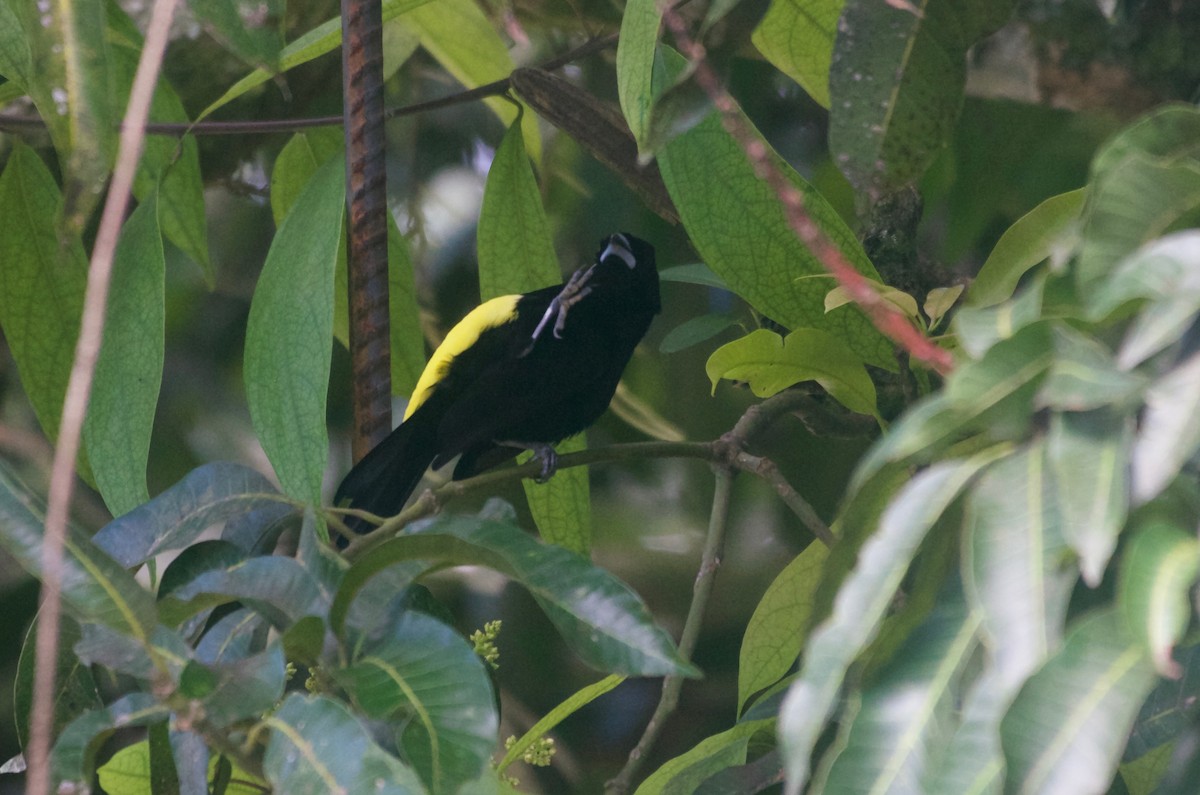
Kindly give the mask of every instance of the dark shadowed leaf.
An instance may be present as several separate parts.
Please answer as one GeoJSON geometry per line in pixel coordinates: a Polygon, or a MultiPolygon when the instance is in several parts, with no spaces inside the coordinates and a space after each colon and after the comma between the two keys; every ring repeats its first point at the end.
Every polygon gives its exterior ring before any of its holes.
{"type": "Polygon", "coordinates": [[[57,738],[50,758],[51,774],[60,792],[87,792],[93,774],[96,754],[104,740],[118,727],[136,727],[166,719],[170,711],[164,706],[157,704],[153,696],[147,693],[135,693],[119,699],[107,707],[84,714],[71,723],[57,738]]]}

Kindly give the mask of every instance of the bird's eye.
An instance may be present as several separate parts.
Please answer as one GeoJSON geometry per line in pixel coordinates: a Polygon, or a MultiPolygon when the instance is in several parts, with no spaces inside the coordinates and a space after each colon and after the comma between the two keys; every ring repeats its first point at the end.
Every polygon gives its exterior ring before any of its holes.
{"type": "Polygon", "coordinates": [[[617,256],[631,269],[636,267],[636,259],[631,250],[631,246],[627,238],[621,234],[615,234],[610,237],[607,245],[600,255],[599,260],[602,262],[610,256],[617,256]]]}

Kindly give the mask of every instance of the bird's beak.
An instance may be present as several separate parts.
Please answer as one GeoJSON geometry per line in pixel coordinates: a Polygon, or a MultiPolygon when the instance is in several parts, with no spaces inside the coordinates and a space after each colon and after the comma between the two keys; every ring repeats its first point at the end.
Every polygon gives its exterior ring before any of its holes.
{"type": "Polygon", "coordinates": [[[636,259],[631,250],[630,244],[627,238],[621,234],[614,234],[609,239],[607,245],[601,253],[599,260],[602,262],[610,256],[617,256],[631,269],[636,267],[636,259]]]}

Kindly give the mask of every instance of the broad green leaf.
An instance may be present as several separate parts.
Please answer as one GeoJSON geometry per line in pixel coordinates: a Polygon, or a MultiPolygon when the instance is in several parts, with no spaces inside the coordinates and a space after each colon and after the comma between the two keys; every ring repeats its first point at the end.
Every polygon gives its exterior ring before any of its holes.
{"type": "Polygon", "coordinates": [[[968,292],[967,301],[973,307],[987,307],[1001,303],[1012,296],[1021,277],[1032,268],[1052,255],[1079,218],[1087,192],[1086,187],[1049,197],[1015,222],[1000,238],[973,281],[968,292]]]}
{"type": "Polygon", "coordinates": [[[266,647],[267,632],[270,626],[253,611],[243,607],[232,611],[216,621],[212,625],[195,645],[195,660],[206,664],[227,663],[246,657],[266,647]]]}
{"type": "Polygon", "coordinates": [[[1015,694],[1015,686],[1006,687],[998,669],[991,667],[986,669],[977,679],[965,698],[961,711],[960,721],[950,736],[944,739],[940,762],[930,774],[922,792],[931,795],[1002,795],[1004,767],[999,735],[999,723],[1015,694]]]}
{"type": "Polygon", "coordinates": [[[174,625],[205,608],[237,601],[245,602],[278,628],[285,629],[306,616],[324,617],[329,606],[313,576],[295,559],[281,556],[260,556],[223,568],[204,572],[183,586],[173,589],[169,595],[160,601],[162,619],[169,625],[174,625]]]}
{"type": "MultiPolygon", "coordinates": [[[[324,22],[287,45],[279,52],[279,71],[283,72],[340,48],[341,42],[341,17],[335,17],[324,22]]],[[[252,89],[270,80],[273,74],[264,69],[256,69],[236,83],[198,115],[196,121],[200,121],[252,89]]],[[[382,0],[381,19],[386,23],[431,0],[382,0]]]]}
{"type": "Polygon", "coordinates": [[[280,505],[281,496],[267,478],[252,469],[229,462],[214,462],[200,466],[153,499],[109,523],[94,536],[93,542],[124,566],[135,567],[162,551],[182,548],[190,544],[208,527],[250,512],[280,505]]]}
{"type": "Polygon", "coordinates": [[[666,354],[675,353],[710,339],[730,327],[738,324],[738,319],[726,313],[710,313],[691,318],[677,326],[664,336],[659,347],[660,352],[666,354]]]}
{"type": "Polygon", "coordinates": [[[659,272],[660,281],[691,284],[729,291],[729,287],[723,279],[715,273],[705,263],[691,263],[663,268],[659,272]]]}
{"type": "MultiPolygon", "coordinates": [[[[148,135],[133,186],[134,195],[142,202],[155,191],[158,195],[159,219],[163,235],[199,265],[211,288],[215,282],[215,273],[209,256],[203,182],[201,176],[197,141],[193,135],[186,135],[178,139],[170,136],[148,135]]],[[[115,3],[108,4],[110,31],[110,65],[116,87],[113,92],[120,108],[126,104],[143,43],[141,31],[115,3]]],[[[190,120],[178,95],[164,76],[159,76],[149,113],[149,121],[185,123],[190,120]]]]}
{"type": "MultiPolygon", "coordinates": [[[[419,36],[422,45],[455,79],[468,88],[507,78],[516,67],[504,41],[475,0],[437,0],[436,4],[422,4],[411,9],[404,17],[403,24],[419,36]]],[[[505,125],[511,124],[520,115],[526,146],[536,161],[541,159],[541,143],[536,116],[531,113],[518,114],[518,107],[511,101],[496,96],[484,100],[505,125]]]]}
{"type": "Polygon", "coordinates": [[[419,611],[408,610],[399,617],[385,640],[370,645],[350,666],[333,674],[369,718],[392,721],[408,720],[400,740],[408,758],[432,793],[454,793],[464,783],[477,777],[487,763],[496,743],[499,721],[495,699],[485,665],[472,648],[454,629],[419,611]]]}
{"type": "Polygon", "coordinates": [[[191,0],[189,6],[193,14],[226,49],[251,66],[261,67],[270,72],[278,71],[280,52],[283,46],[284,0],[266,0],[262,3],[255,0],[191,0]]]}
{"type": "Polygon", "coordinates": [[[352,567],[333,607],[336,614],[341,603],[348,603],[371,576],[397,562],[411,560],[458,565],[485,565],[507,575],[528,589],[574,651],[589,665],[603,671],[640,676],[675,674],[694,675],[694,669],[680,658],[666,633],[655,625],[644,605],[628,587],[586,559],[560,547],[540,543],[509,522],[462,516],[439,518],[418,530],[388,541],[352,567]]]}
{"type": "Polygon", "coordinates": [[[101,624],[86,623],[81,626],[81,638],[74,646],[75,653],[85,664],[102,666],[111,672],[128,675],[147,683],[157,679],[175,682],[187,663],[190,651],[181,634],[161,625],[156,625],[148,639],[136,638],[116,631],[101,624]]]}
{"type": "Polygon", "coordinates": [[[1001,736],[1007,766],[1005,793],[1020,795],[1106,792],[1114,774],[1137,711],[1154,682],[1154,671],[1147,654],[1125,631],[1114,611],[1104,610],[1085,617],[1074,627],[1061,650],[1027,681],[1001,724],[1001,736]]]}
{"type": "Polygon", "coordinates": [[[826,109],[830,107],[829,79],[831,62],[838,21],[846,0],[773,0],[766,14],[752,34],[751,41],[767,60],[802,86],[816,102],[826,109]]]}
{"type": "Polygon", "coordinates": [[[1063,528],[1047,468],[1045,443],[1038,440],[991,466],[972,488],[966,502],[964,561],[964,585],[970,604],[983,615],[983,631],[993,653],[992,664],[1004,674],[1006,683],[1021,683],[1059,644],[1074,577],[1065,570],[1063,528]]]}
{"type": "Polygon", "coordinates": [[[1092,410],[1112,406],[1118,409],[1134,405],[1150,380],[1140,373],[1127,371],[1120,368],[1109,350],[1094,338],[1081,333],[1064,323],[1053,327],[1055,356],[1035,398],[1036,404],[1040,407],[1076,412],[1092,410]]]}
{"type": "Polygon", "coordinates": [[[828,549],[822,544],[813,542],[777,575],[759,601],[746,627],[741,646],[738,669],[738,711],[743,711],[751,696],[775,683],[791,669],[805,643],[816,589],[821,580],[821,569],[828,556],[828,549]]]}
{"type": "Polygon", "coordinates": [[[969,609],[959,592],[948,599],[943,599],[869,686],[851,696],[850,719],[842,719],[842,736],[834,748],[841,748],[828,771],[822,792],[829,793],[921,792],[924,778],[947,738],[956,704],[955,685],[978,642],[979,614],[969,609]]]}
{"type": "Polygon", "coordinates": [[[1200,231],[1187,231],[1173,234],[1151,243],[1125,259],[1102,285],[1097,285],[1090,308],[1092,316],[1098,320],[1134,298],[1149,298],[1126,333],[1118,350],[1117,364],[1129,370],[1179,340],[1192,323],[1200,305],[1200,231]]]}
{"type": "Polygon", "coordinates": [[[849,493],[854,494],[864,487],[887,466],[914,459],[915,463],[926,463],[951,443],[961,438],[970,418],[953,407],[943,392],[929,396],[913,404],[868,451],[860,461],[849,483],[849,493]]]}
{"type": "Polygon", "coordinates": [[[79,239],[72,234],[60,239],[55,220],[63,211],[62,198],[54,178],[34,151],[16,140],[0,181],[0,214],[6,222],[0,239],[0,323],[20,376],[23,387],[48,438],[56,440],[62,407],[77,340],[87,274],[87,259],[79,239]]]}
{"type": "Polygon", "coordinates": [[[1091,587],[1098,587],[1115,548],[1129,509],[1129,460],[1134,428],[1133,418],[1127,415],[1097,411],[1084,413],[1068,412],[1052,415],[1046,447],[1046,454],[1063,537],[1079,557],[1079,567],[1085,582],[1091,587]]]}
{"type": "Polygon", "coordinates": [[[792,332],[784,338],[774,331],[759,329],[716,350],[707,360],[706,369],[714,392],[721,379],[748,382],[756,397],[769,397],[801,381],[815,380],[833,397],[852,411],[877,417],[875,388],[861,360],[839,339],[828,333],[814,329],[803,328],[792,332]]]}
{"type": "MultiPolygon", "coordinates": [[[[477,233],[477,246],[481,299],[485,301],[501,295],[524,293],[561,282],[561,275],[540,193],[525,146],[521,124],[517,121],[510,126],[493,159],[485,188],[477,233]]],[[[560,472],[546,484],[539,484],[526,480],[523,484],[532,515],[543,539],[584,555],[591,546],[590,498],[586,468],[578,467],[560,472]]],[[[585,437],[578,436],[557,445],[558,452],[565,453],[586,449],[585,437]]]]}
{"type": "MultiPolygon", "coordinates": [[[[52,724],[52,736],[58,736],[71,721],[89,711],[103,706],[103,698],[91,668],[76,656],[73,649],[81,636],[80,625],[67,613],[60,617],[55,676],[52,724]]],[[[38,626],[36,616],[24,636],[17,664],[12,691],[12,708],[17,740],[22,748],[27,748],[30,739],[28,722],[31,716],[36,657],[35,640],[38,626]]]]}
{"type": "MultiPolygon", "coordinates": [[[[120,749],[97,771],[101,787],[110,795],[143,795],[151,791],[150,753],[148,742],[144,741],[120,749]]],[[[261,795],[268,783],[235,766],[229,786],[225,790],[226,795],[261,795]]],[[[207,785],[211,787],[215,779],[218,756],[213,754],[206,764],[207,772],[205,779],[207,785]]]]}
{"type": "Polygon", "coordinates": [[[933,465],[913,478],[893,499],[880,520],[878,530],[862,545],[856,565],[842,584],[836,596],[831,616],[811,633],[799,678],[791,686],[780,711],[779,737],[787,779],[785,790],[790,795],[798,793],[810,777],[809,758],[836,701],[845,673],[852,661],[874,638],[908,566],[929,529],[978,472],[1006,450],[998,446],[965,460],[950,460],[933,465]]]}
{"type": "Polygon", "coordinates": [[[829,76],[830,112],[829,142],[833,158],[854,186],[873,195],[889,193],[918,179],[943,147],[949,144],[962,105],[967,51],[976,41],[1004,25],[1016,4],[1013,0],[927,0],[918,7],[899,3],[881,3],[874,0],[846,0],[838,25],[829,76]]]}
{"type": "MultiPolygon", "coordinates": [[[[64,605],[81,622],[95,622],[144,641],[155,622],[154,597],[138,583],[128,571],[94,545],[80,529],[67,527],[61,573],[61,592],[64,605]]],[[[28,572],[39,579],[43,576],[43,516],[40,509],[35,509],[28,492],[0,466],[0,546],[28,572]]]]}
{"type": "Polygon", "coordinates": [[[750,740],[759,732],[770,731],[775,722],[772,718],[738,723],[732,728],[703,740],[683,754],[672,759],[664,764],[644,781],[636,790],[635,795],[683,795],[697,792],[703,783],[713,775],[727,768],[745,763],[750,740]]]}
{"type": "Polygon", "coordinates": [[[580,689],[549,711],[519,738],[509,745],[503,758],[496,766],[496,770],[501,773],[510,765],[519,759],[532,744],[545,736],[565,719],[596,699],[612,690],[625,681],[626,677],[619,675],[609,675],[603,679],[580,689]]]}
{"type": "Polygon", "coordinates": [[[1187,628],[1192,612],[1189,596],[1192,587],[1200,574],[1200,544],[1194,535],[1166,523],[1151,523],[1135,535],[1122,561],[1119,603],[1128,628],[1144,645],[1160,675],[1178,679],[1184,671],[1172,658],[1173,649],[1187,628]]]}
{"type": "Polygon", "coordinates": [[[263,760],[263,771],[276,792],[303,793],[350,793],[370,792],[379,795],[423,795],[426,791],[415,772],[385,751],[373,741],[367,728],[342,704],[326,696],[307,696],[293,692],[265,722],[272,729],[263,760]]]}
{"type": "Polygon", "coordinates": [[[248,405],[255,430],[286,494],[318,504],[328,451],[326,413],[333,319],[333,283],[345,205],[344,163],[335,157],[316,172],[276,233],[256,288],[247,325],[244,368],[248,405]]]}
{"type": "Polygon", "coordinates": [[[83,433],[98,488],[113,516],[120,516],[149,500],[146,477],[151,435],[162,377],[165,343],[164,257],[158,221],[158,197],[153,193],[134,212],[124,226],[114,257],[103,341],[95,372],[83,433]]]}
{"type": "Polygon", "coordinates": [[[1200,353],[1194,353],[1151,384],[1145,395],[1145,406],[1137,431],[1132,454],[1132,491],[1135,504],[1149,501],[1167,487],[1200,445],[1200,353]]]}
{"type": "Polygon", "coordinates": [[[651,110],[654,100],[653,76],[654,62],[662,16],[656,0],[630,0],[625,6],[618,43],[616,70],[618,94],[623,114],[640,150],[648,136],[651,110]]]}
{"type": "Polygon", "coordinates": [[[1157,108],[1110,140],[1093,160],[1088,199],[1084,212],[1083,238],[1075,273],[1081,285],[1102,284],[1114,265],[1145,243],[1162,234],[1184,215],[1200,205],[1200,160],[1196,148],[1197,137],[1200,133],[1200,113],[1192,106],[1174,104],[1157,108]]]}
{"type": "MultiPolygon", "coordinates": [[[[827,274],[823,266],[793,232],[775,193],[766,182],[758,177],[739,144],[725,131],[716,113],[664,146],[657,157],[662,176],[692,242],[706,264],[757,311],[790,329],[817,328],[836,336],[864,362],[893,371],[897,366],[891,345],[856,307],[844,307],[826,314],[823,303],[829,288],[828,280],[803,277],[827,274]]],[[[763,142],[773,163],[803,195],[806,212],[863,275],[878,281],[879,277],[854,234],[819,193],[763,142]]],[[[672,51],[663,49],[664,69],[678,71],[682,58],[672,51]]],[[[670,76],[664,72],[660,82],[666,82],[670,76]]]]}
{"type": "Polygon", "coordinates": [[[68,187],[62,215],[46,218],[46,223],[62,222],[69,234],[79,234],[100,197],[116,150],[116,123],[119,113],[111,105],[106,41],[106,13],[104,0],[79,0],[69,3],[14,3],[9,7],[21,16],[33,59],[29,92],[53,140],[68,187]]]}
{"type": "Polygon", "coordinates": [[[119,727],[138,727],[166,719],[170,715],[168,708],[157,703],[153,695],[146,693],[134,693],[123,697],[108,706],[82,715],[70,724],[57,738],[50,757],[51,792],[89,792],[94,771],[95,757],[104,741],[119,727]]]}

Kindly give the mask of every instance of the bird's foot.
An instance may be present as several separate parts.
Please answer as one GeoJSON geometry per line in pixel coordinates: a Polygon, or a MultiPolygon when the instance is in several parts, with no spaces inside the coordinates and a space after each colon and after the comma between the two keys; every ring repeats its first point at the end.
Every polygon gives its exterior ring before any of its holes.
{"type": "Polygon", "coordinates": [[[503,446],[528,450],[533,453],[533,458],[541,463],[541,469],[536,481],[541,484],[547,482],[557,470],[558,462],[558,455],[553,445],[545,443],[510,441],[496,442],[503,446]]]}
{"type": "Polygon", "coordinates": [[[576,271],[549,305],[532,334],[530,343],[520,356],[528,355],[532,348],[553,317],[553,334],[556,339],[561,339],[569,309],[589,294],[592,288],[586,285],[593,273],[595,264],[576,271]]]}

